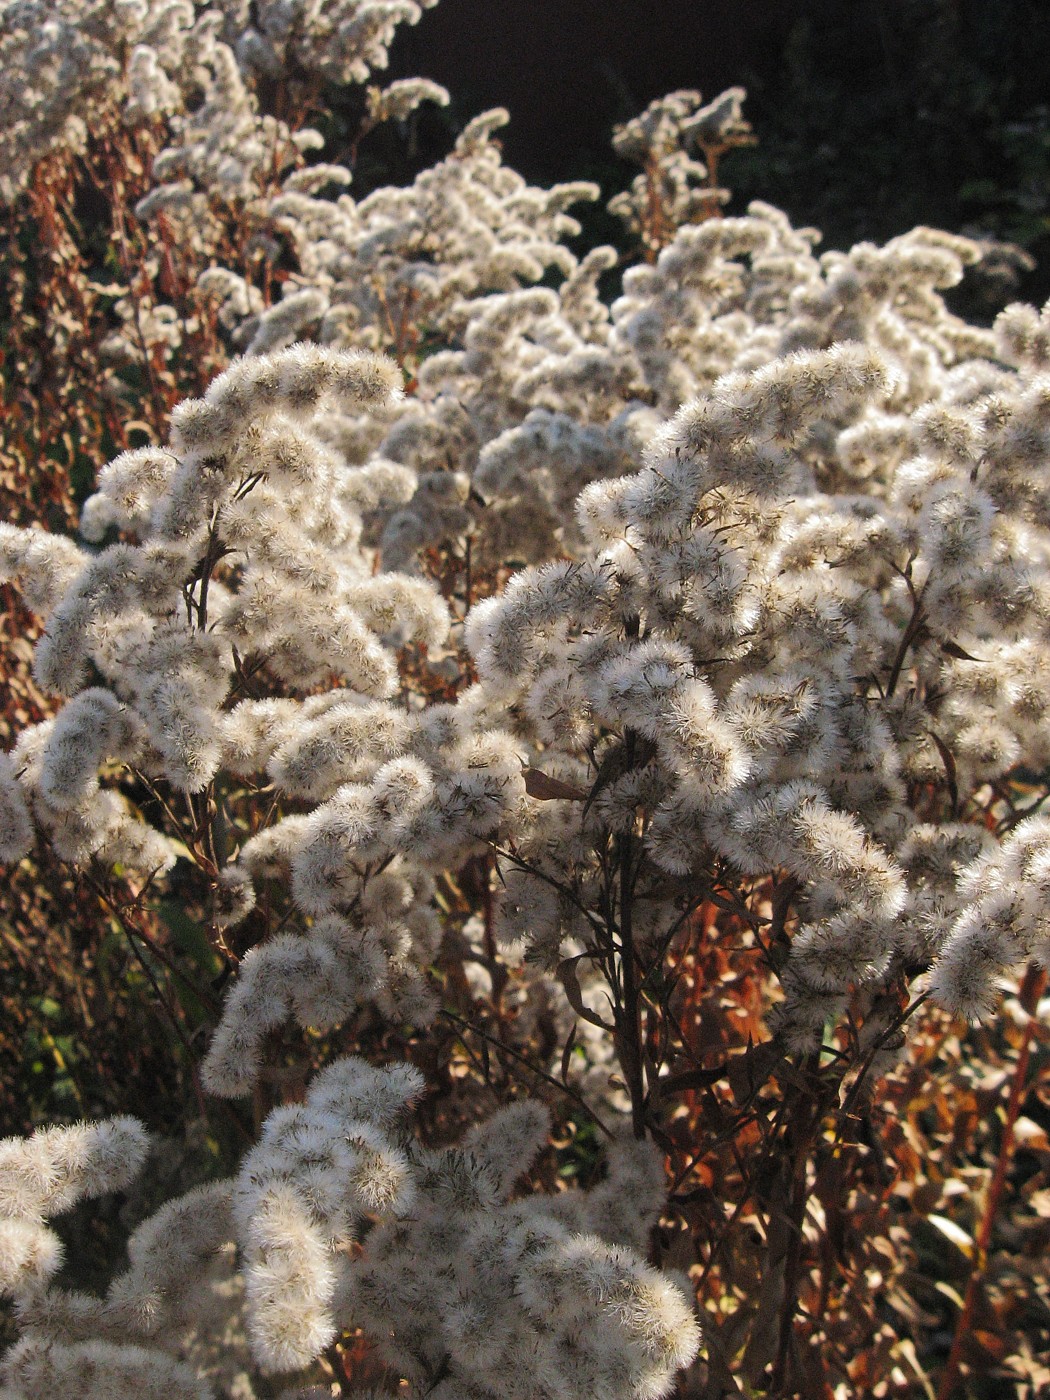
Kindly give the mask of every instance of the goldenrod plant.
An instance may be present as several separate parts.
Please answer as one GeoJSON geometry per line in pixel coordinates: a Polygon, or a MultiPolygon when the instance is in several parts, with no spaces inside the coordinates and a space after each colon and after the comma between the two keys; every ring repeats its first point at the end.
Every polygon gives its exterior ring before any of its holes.
{"type": "MultiPolygon", "coordinates": [[[[0,858],[16,873],[56,870],[134,950],[192,1081],[200,1121],[227,1114],[241,1145],[136,1223],[104,1294],[86,1290],[49,1221],[84,1199],[135,1190],[153,1141],[135,1116],[55,1125],[0,1144],[0,1287],[13,1302],[18,1335],[0,1364],[2,1397],[413,1395],[441,1400],[658,1400],[662,1395],[953,1394],[982,1364],[965,1335],[998,1306],[988,1249],[1017,1141],[1050,1151],[1023,1109],[1050,955],[1050,377],[1049,313],[1014,304],[986,329],[954,316],[943,297],[983,255],[980,243],[927,228],[835,253],[768,204],[728,217],[719,160],[751,139],[741,91],[673,93],[615,132],[614,146],[643,172],[613,203],[636,253],[570,247],[596,185],[534,188],[501,161],[499,109],[471,120],[446,157],[406,186],[355,196],[350,166],[326,162],[315,116],[330,84],[366,84],[417,3],[14,2],[0,5],[0,167],[15,278],[3,334],[7,523],[0,523],[0,576],[26,633],[4,664],[15,685],[0,762],[0,858]],[[971,1235],[951,1219],[946,1130],[919,1124],[920,1083],[966,1021],[999,1027],[1009,1095],[971,1235]],[[917,1246],[892,1212],[918,1195],[920,1132],[936,1140],[925,1214],[968,1259],[946,1359],[908,1287],[917,1246]],[[73,195],[92,187],[113,283],[101,283],[73,195]],[[24,234],[36,227],[53,255],[46,279],[24,234]]],[[[363,132],[448,95],[424,79],[367,90],[363,132]]],[[[1021,1347],[994,1372],[1022,1387],[1037,1365],[1021,1347]]]]}

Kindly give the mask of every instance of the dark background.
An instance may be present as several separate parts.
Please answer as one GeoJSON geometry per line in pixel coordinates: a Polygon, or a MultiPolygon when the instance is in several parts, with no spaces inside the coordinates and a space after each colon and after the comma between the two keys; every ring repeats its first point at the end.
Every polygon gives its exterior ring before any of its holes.
{"type": "MultiPolygon", "coordinates": [[[[738,83],[750,92],[745,111],[759,139],[758,147],[728,156],[721,173],[734,194],[733,213],[758,196],[784,208],[796,223],[820,226],[827,246],[845,247],[862,238],[885,239],[920,222],[1014,241],[1040,260],[1037,271],[1023,275],[1012,295],[1043,301],[1050,288],[1050,0],[654,0],[442,0],[413,29],[403,27],[394,47],[389,77],[426,75],[450,88],[452,108],[423,116],[414,137],[420,166],[447,150],[451,134],[475,113],[496,105],[508,107],[513,121],[502,137],[507,161],[535,183],[592,177],[611,195],[633,174],[610,155],[610,129],[674,87],[698,87],[707,99],[738,83]]],[[[617,236],[596,214],[588,231],[598,240],[617,236]]],[[[380,138],[371,159],[387,161],[380,138]]]]}

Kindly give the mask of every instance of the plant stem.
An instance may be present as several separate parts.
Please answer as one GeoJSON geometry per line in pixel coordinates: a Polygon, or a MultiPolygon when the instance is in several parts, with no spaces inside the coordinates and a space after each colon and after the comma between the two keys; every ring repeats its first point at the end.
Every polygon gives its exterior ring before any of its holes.
{"type": "Polygon", "coordinates": [[[645,1138],[645,1092],[641,1048],[640,1002],[633,931],[633,835],[629,832],[622,837],[620,853],[620,910],[619,925],[623,999],[622,1010],[618,1007],[616,1017],[620,1057],[631,1099],[633,1133],[636,1139],[645,1138]]]}
{"type": "Polygon", "coordinates": [[[987,1269],[989,1249],[1014,1148],[1016,1124],[1026,1091],[1036,1007],[1047,985],[1047,972],[1030,963],[1022,982],[1018,997],[1028,1016],[1011,1083],[998,1155],[975,1240],[974,1259],[948,1358],[937,1390],[937,1400],[949,1400],[958,1383],[963,1350],[972,1331],[978,1295],[987,1269]]]}

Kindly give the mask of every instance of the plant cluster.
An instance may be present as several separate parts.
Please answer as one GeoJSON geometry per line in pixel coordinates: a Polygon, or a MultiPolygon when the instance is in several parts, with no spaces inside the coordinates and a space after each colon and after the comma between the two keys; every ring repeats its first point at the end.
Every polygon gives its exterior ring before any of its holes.
{"type": "MultiPolygon", "coordinates": [[[[696,1394],[907,1393],[904,1366],[927,1386],[887,1157],[914,1145],[887,1128],[935,1026],[998,1016],[1004,988],[1017,991],[1010,1094],[939,1393],[955,1393],[973,1320],[995,1303],[986,1257],[1001,1199],[1021,1124],[1050,952],[1050,474],[1050,311],[1012,305],[989,330],[962,322],[944,303],[981,246],[929,228],[835,254],[768,204],[725,218],[719,159],[750,138],[740,91],[671,94],[614,134],[643,174],[611,204],[638,243],[616,298],[601,294],[614,250],[573,251],[571,205],[599,194],[584,182],[537,190],[501,162],[498,110],[469,122],[447,157],[408,185],[353,198],[351,166],[316,161],[322,82],[363,83],[418,4],[64,3],[41,29],[35,4],[0,5],[10,262],[20,270],[4,332],[6,523],[0,523],[0,582],[19,593],[25,635],[5,663],[20,696],[0,761],[0,860],[91,893],[168,1016],[204,1122],[223,1112],[240,1145],[216,1148],[217,1176],[138,1214],[125,1268],[97,1295],[61,1277],[62,1245],[47,1222],[83,1199],[132,1189],[150,1144],[133,1117],[43,1129],[0,1146],[0,1288],[14,1300],[19,1337],[0,1364],[4,1400],[43,1395],[248,1395],[393,1392],[451,1400],[659,1400],[686,1366],[696,1394]],[[102,285],[80,203],[89,191],[117,287],[102,285]],[[896,1320],[870,1336],[881,1256],[896,1320]],[[70,471],[97,450],[78,524],[70,471]],[[52,258],[45,278],[23,240],[39,225],[52,258]]],[[[368,90],[362,133],[447,95],[421,79],[368,90]]],[[[1010,1359],[1018,1386],[1037,1373],[1020,1351],[1010,1359]]]]}

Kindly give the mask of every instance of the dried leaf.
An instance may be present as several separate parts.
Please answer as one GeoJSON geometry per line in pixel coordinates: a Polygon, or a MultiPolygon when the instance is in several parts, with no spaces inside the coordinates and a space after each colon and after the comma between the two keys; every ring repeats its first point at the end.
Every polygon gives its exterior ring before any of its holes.
{"type": "Polygon", "coordinates": [[[936,1229],[968,1258],[973,1257],[974,1243],[972,1237],[955,1222],[949,1218],[936,1214],[931,1214],[926,1218],[936,1229]]]}
{"type": "Polygon", "coordinates": [[[562,1053],[561,1062],[561,1075],[562,1081],[567,1083],[570,1059],[576,1041],[577,1029],[577,1023],[574,1021],[568,1036],[562,1053]]]}
{"type": "Polygon", "coordinates": [[[1031,1151],[1050,1151],[1050,1141],[1045,1130],[1030,1118],[1023,1116],[1017,1119],[1014,1128],[1014,1135],[1017,1145],[1031,1151]]]}
{"type": "Polygon", "coordinates": [[[1006,1340],[1002,1336],[977,1327],[970,1335],[971,1341],[976,1344],[996,1361],[1001,1361],[1006,1354],[1008,1348],[1006,1340]]]}
{"type": "Polygon", "coordinates": [[[674,1094],[712,1086],[727,1076],[728,1066],[724,1064],[707,1069],[699,1068],[661,1077],[653,1085],[653,1097],[663,1098],[674,1094]]]}
{"type": "Polygon", "coordinates": [[[935,1290],[949,1299],[961,1312],[965,1308],[964,1299],[952,1285],[943,1280],[936,1280],[934,1283],[935,1290]]]}
{"type": "Polygon", "coordinates": [[[953,755],[946,745],[934,731],[930,730],[930,736],[938,751],[944,765],[949,788],[953,814],[957,814],[959,806],[959,799],[956,762],[953,755]]]}
{"type": "Polygon", "coordinates": [[[967,652],[956,642],[949,640],[945,640],[940,643],[941,650],[953,658],[963,660],[974,662],[981,663],[984,659],[973,656],[967,652]]]}
{"type": "Polygon", "coordinates": [[[614,1033],[614,1027],[603,1021],[601,1017],[584,1003],[575,965],[579,958],[575,957],[563,960],[558,966],[557,974],[572,1008],[582,1019],[610,1033],[614,1033]]]}
{"type": "Polygon", "coordinates": [[[531,767],[525,767],[524,772],[525,787],[528,795],[539,801],[564,799],[582,801],[587,799],[589,793],[579,788],[531,767]]]}
{"type": "Polygon", "coordinates": [[[783,1060],[783,1053],[776,1040],[750,1044],[744,1055],[735,1055],[729,1060],[726,1073],[734,1098],[738,1106],[747,1102],[756,1091],[764,1085],[783,1060]]]}

